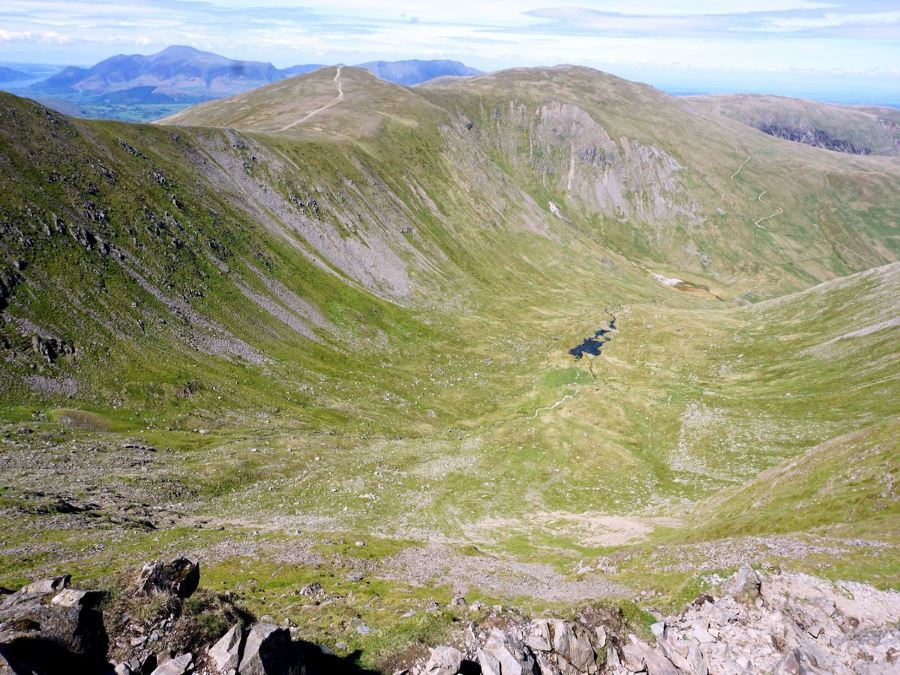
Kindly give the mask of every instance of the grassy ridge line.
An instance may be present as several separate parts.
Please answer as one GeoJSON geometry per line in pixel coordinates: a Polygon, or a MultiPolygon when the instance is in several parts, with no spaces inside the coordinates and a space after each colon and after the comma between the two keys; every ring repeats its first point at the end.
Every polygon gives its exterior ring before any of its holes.
{"type": "Polygon", "coordinates": [[[691,96],[682,98],[690,108],[722,115],[780,137],[821,147],[859,154],[894,156],[900,154],[900,113],[891,108],[872,108],[834,105],[813,101],[774,96],[741,94],[737,95],[691,96]]]}
{"type": "MultiPolygon", "coordinates": [[[[651,88],[583,68],[516,69],[455,82],[408,89],[380,82],[360,70],[342,69],[346,99],[270,142],[327,140],[341,148],[352,141],[367,150],[366,162],[382,160],[387,168],[378,173],[388,177],[420,156],[414,147],[421,141],[451,161],[447,168],[432,162],[415,175],[426,180],[450,170],[461,185],[511,179],[548,218],[548,201],[556,202],[581,233],[620,253],[716,281],[735,290],[763,298],[896,259],[896,165],[883,158],[860,158],[784,144],[720,117],[691,114],[678,101],[651,88]],[[591,185],[609,180],[609,166],[624,190],[624,203],[614,207],[593,195],[591,185]],[[672,160],[681,167],[669,179],[656,176],[658,162],[672,160]],[[753,224],[780,208],[783,215],[761,228],[753,224]],[[749,154],[752,160],[736,182],[728,179],[749,154]],[[545,110],[562,105],[562,116],[555,120],[545,110]],[[666,181],[675,181],[661,199],[658,193],[666,181]],[[646,152],[661,158],[647,163],[646,152]],[[567,181],[574,167],[574,185],[567,181]],[[867,209],[866,201],[881,209],[867,209]]],[[[331,68],[251,93],[185,111],[174,122],[271,132],[303,110],[319,108],[319,90],[334,95],[331,68]]]]}
{"type": "MultiPolygon", "coordinates": [[[[395,303],[377,299],[339,277],[322,272],[289,242],[259,230],[251,214],[268,212],[264,202],[251,209],[239,185],[224,191],[195,173],[210,162],[203,147],[230,142],[228,137],[203,132],[196,138],[184,132],[110,123],[72,124],[55,117],[30,146],[6,145],[20,175],[42,186],[41,176],[63,173],[74,189],[42,187],[36,192],[7,192],[8,212],[25,237],[41,244],[9,253],[28,262],[27,275],[43,292],[18,296],[10,311],[81,346],[80,358],[102,361],[106,368],[74,368],[97,393],[94,401],[118,400],[117,406],[140,409],[148,402],[157,412],[161,403],[175,411],[199,406],[227,407],[241,402],[264,406],[276,400],[305,408],[306,394],[289,392],[301,383],[341,393],[333,399],[354,400],[353,388],[371,392],[370,354],[360,354],[358,349],[383,351],[373,340],[379,334],[409,348],[389,360],[407,373],[396,380],[399,385],[427,365],[428,356],[411,356],[443,334],[447,349],[468,339],[447,330],[457,319],[443,311],[444,331],[432,330],[425,321],[395,303]],[[162,296],[189,306],[272,360],[266,367],[255,368],[243,362],[221,363],[182,345],[186,319],[171,316],[168,305],[146,294],[118,262],[81,247],[67,231],[48,237],[40,229],[57,214],[66,227],[82,222],[86,204],[81,195],[91,190],[93,208],[104,211],[105,222],[87,223],[95,235],[131,254],[128,259],[162,296]],[[251,302],[235,287],[235,282],[264,291],[251,266],[269,274],[320,309],[346,336],[335,344],[325,332],[323,346],[311,343],[251,302]],[[92,355],[83,338],[94,323],[107,316],[98,351],[92,355]],[[210,384],[183,401],[173,394],[193,380],[210,384]],[[79,269],[86,269],[98,279],[97,285],[85,284],[79,269]],[[108,366],[118,361],[136,366],[121,373],[108,366]],[[134,324],[133,307],[140,309],[142,326],[134,324]],[[216,266],[216,257],[229,266],[225,274],[216,266]],[[60,140],[55,124],[65,129],[66,140],[60,140]],[[125,392],[115,381],[131,382],[125,392]],[[112,171],[116,178],[102,177],[102,170],[112,171]],[[298,384],[298,365],[306,371],[298,384]],[[54,300],[68,296],[69,306],[54,300]],[[87,309],[99,302],[100,313],[87,309]],[[133,156],[121,143],[141,154],[133,156]]],[[[441,291],[450,306],[464,296],[477,305],[493,301],[480,290],[482,284],[513,298],[534,295],[527,282],[543,284],[556,295],[572,281],[599,273],[587,251],[603,257],[603,249],[581,243],[579,265],[561,266],[567,256],[544,238],[502,229],[461,228],[461,223],[478,222],[479,208],[443,181],[449,215],[436,215],[420,204],[414,213],[429,225],[418,236],[431,239],[418,256],[433,253],[432,269],[444,270],[441,291]],[[489,264],[498,248],[506,250],[509,264],[499,267],[489,264]],[[443,260],[433,252],[438,245],[447,249],[443,260]],[[542,260],[541,266],[523,261],[542,260]]],[[[260,162],[250,162],[250,171],[287,194],[301,188],[341,191],[341,176],[365,185],[367,175],[339,156],[327,161],[317,147],[289,145],[279,149],[291,158],[287,171],[276,175],[260,162]],[[311,174],[298,175],[300,165],[311,174]]],[[[638,273],[621,268],[631,292],[662,296],[665,291],[652,285],[641,291],[638,273]]],[[[390,179],[403,201],[416,202],[407,180],[390,179]]],[[[248,148],[235,149],[236,160],[247,160],[248,148]]],[[[36,110],[21,102],[20,113],[33,116],[36,110]]],[[[607,278],[606,300],[618,282],[607,278]]],[[[25,394],[20,387],[7,390],[14,398],[25,394]]],[[[339,216],[325,214],[339,227],[339,216]]],[[[39,123],[31,117],[22,127],[39,123]]]]}

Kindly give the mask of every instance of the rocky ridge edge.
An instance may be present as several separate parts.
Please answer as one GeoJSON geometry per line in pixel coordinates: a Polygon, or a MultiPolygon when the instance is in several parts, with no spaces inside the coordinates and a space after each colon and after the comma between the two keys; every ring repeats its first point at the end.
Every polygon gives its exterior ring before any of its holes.
{"type": "MultiPolygon", "coordinates": [[[[453,645],[442,645],[394,675],[635,675],[743,675],[763,672],[784,675],[827,673],[855,675],[900,672],[900,593],[849,582],[834,583],[802,574],[779,572],[765,575],[744,564],[735,575],[716,586],[714,594],[703,594],[677,615],[659,618],[649,629],[655,639],[649,641],[632,632],[617,611],[595,605],[581,609],[573,619],[533,618],[498,607],[465,624],[453,645]]],[[[296,628],[257,621],[225,599],[216,609],[233,624],[215,638],[190,633],[182,617],[183,601],[195,593],[201,580],[199,564],[183,558],[146,563],[130,581],[127,591],[112,599],[105,591],[75,589],[68,576],[36,581],[0,600],[0,675],[47,675],[70,672],[130,675],[309,675],[370,672],[334,655],[329,648],[300,640],[296,628]]],[[[460,610],[482,611],[480,602],[468,607],[464,597],[452,602],[460,610]]]]}

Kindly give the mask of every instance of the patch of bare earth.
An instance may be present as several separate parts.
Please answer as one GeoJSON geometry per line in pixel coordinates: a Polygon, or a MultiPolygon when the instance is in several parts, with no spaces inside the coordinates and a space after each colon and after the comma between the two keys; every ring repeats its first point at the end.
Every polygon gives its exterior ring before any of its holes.
{"type": "Polygon", "coordinates": [[[418,586],[449,585],[455,593],[462,594],[475,590],[488,594],[509,598],[528,597],[548,601],[575,602],[598,598],[631,596],[631,592],[626,586],[600,578],[570,579],[545,564],[520,562],[496,557],[461,554],[446,546],[434,544],[424,547],[408,548],[381,565],[376,573],[380,578],[414,584],[418,586]]]}

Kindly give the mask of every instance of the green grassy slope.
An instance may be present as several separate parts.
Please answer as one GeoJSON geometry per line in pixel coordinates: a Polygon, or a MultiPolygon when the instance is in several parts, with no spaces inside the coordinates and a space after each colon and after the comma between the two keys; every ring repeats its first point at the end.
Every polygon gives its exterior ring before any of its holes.
{"type": "Polygon", "coordinates": [[[732,292],[763,297],[894,260],[897,248],[896,160],[854,157],[784,144],[715,115],[700,115],[685,110],[681,102],[650,87],[626,81],[585,68],[565,67],[515,70],[410,89],[379,82],[365,72],[343,67],[341,74],[342,99],[337,101],[336,69],[326,69],[235,98],[199,106],[168,120],[174,124],[219,126],[266,133],[259,141],[268,144],[324,139],[366,150],[365,162],[378,162],[379,174],[385,176],[423,152],[439,153],[445,161],[416,162],[416,174],[427,194],[438,193],[431,181],[450,172],[456,185],[468,183],[476,192],[505,179],[524,191],[540,210],[525,215],[526,221],[564,219],[585,236],[632,259],[667,266],[683,275],[694,274],[732,292]],[[560,217],[553,217],[548,203],[554,202],[560,217]],[[285,130],[320,108],[311,118],[285,130]]]}
{"type": "Polygon", "coordinates": [[[890,108],[838,106],[814,101],[762,95],[717,95],[713,96],[691,96],[683,99],[689,107],[725,116],[779,137],[833,150],[858,154],[896,156],[900,153],[900,112],[890,108]]]}
{"type": "Polygon", "coordinates": [[[447,574],[421,589],[402,565],[411,558],[429,569],[446,560],[481,597],[532,604],[652,589],[677,594],[702,570],[731,568],[736,558],[722,549],[736,539],[746,557],[797,566],[858,536],[872,542],[851,555],[814,560],[830,573],[896,584],[896,505],[887,476],[895,474],[898,379],[897,160],[844,155],[775,140],[722,117],[687,112],[678,102],[652,89],[583,69],[565,67],[508,72],[407,90],[344,67],[339,101],[333,68],[187,111],[163,126],[76,121],[10,95],[0,98],[0,317],[0,464],[1,586],[59,568],[98,580],[141,558],[185,551],[202,557],[216,586],[237,585],[256,609],[288,615],[317,639],[383,654],[445,624],[422,626],[402,614],[452,592],[447,574]],[[304,611],[289,589],[324,576],[342,598],[331,610],[304,611]],[[617,329],[600,356],[576,361],[567,351],[615,316],[617,329]],[[679,546],[702,546],[704,561],[668,572],[679,546]],[[789,537],[792,555],[781,555],[758,537],[789,537]],[[366,638],[346,618],[358,614],[377,630],[366,638]],[[575,576],[581,562],[611,557],[615,562],[575,576]],[[100,548],[86,548],[79,528],[87,527],[100,548]],[[372,575],[364,583],[346,580],[358,568],[372,575]]]}

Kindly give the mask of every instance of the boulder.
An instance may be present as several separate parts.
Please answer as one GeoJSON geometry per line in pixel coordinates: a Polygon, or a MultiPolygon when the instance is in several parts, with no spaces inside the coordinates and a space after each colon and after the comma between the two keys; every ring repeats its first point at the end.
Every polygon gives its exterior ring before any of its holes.
{"type": "Polygon", "coordinates": [[[480,648],[477,652],[476,656],[482,675],[501,675],[501,665],[498,659],[491,652],[487,652],[480,648]]]}
{"type": "Polygon", "coordinates": [[[750,565],[745,563],[738,570],[734,575],[723,584],[723,591],[737,600],[755,600],[760,595],[761,582],[760,578],[750,565]]]}
{"type": "Polygon", "coordinates": [[[463,655],[460,651],[452,647],[446,646],[440,646],[433,649],[430,657],[424,668],[423,675],[456,675],[462,667],[463,655]]]}
{"type": "Polygon", "coordinates": [[[131,675],[151,675],[158,665],[157,656],[151,652],[147,652],[140,656],[136,656],[126,661],[123,665],[131,675]]]}
{"type": "Polygon", "coordinates": [[[688,651],[687,646],[682,643],[682,649],[684,653],[681,652],[665,638],[657,637],[657,645],[664,656],[676,666],[681,671],[690,673],[693,672],[692,664],[686,658],[688,651]]]}
{"type": "Polygon", "coordinates": [[[320,597],[326,594],[320,582],[312,582],[303,586],[299,591],[300,595],[307,597],[320,597]]]}
{"type": "Polygon", "coordinates": [[[653,650],[645,659],[645,664],[648,675],[679,675],[679,671],[673,663],[663,655],[653,650]]]}
{"type": "Polygon", "coordinates": [[[257,624],[251,628],[246,639],[243,652],[238,670],[239,675],[300,675],[304,671],[302,654],[292,645],[289,631],[272,624],[257,624]]]}
{"type": "Polygon", "coordinates": [[[707,644],[715,642],[716,638],[708,631],[709,624],[707,619],[701,618],[692,622],[692,637],[698,642],[702,644],[707,644]]]}
{"type": "Polygon", "coordinates": [[[0,652],[11,665],[12,671],[62,672],[67,668],[87,670],[105,661],[108,642],[101,611],[97,608],[105,593],[97,591],[81,591],[66,588],[69,577],[60,577],[52,580],[44,580],[27,585],[0,603],[0,652]]]}
{"type": "Polygon", "coordinates": [[[534,651],[548,652],[552,649],[550,628],[548,620],[537,620],[531,623],[529,632],[525,639],[525,644],[534,651]]]}
{"type": "Polygon", "coordinates": [[[644,662],[644,657],[650,651],[648,646],[633,636],[629,636],[630,640],[622,645],[622,664],[629,670],[633,672],[639,672],[645,669],[644,662]]]}
{"type": "Polygon", "coordinates": [[[138,589],[145,594],[162,593],[168,593],[173,594],[180,598],[187,598],[198,588],[200,577],[200,568],[198,562],[194,562],[186,558],[178,558],[168,563],[157,561],[146,563],[142,568],[138,576],[137,583],[138,589]]]}
{"type": "Polygon", "coordinates": [[[595,656],[589,636],[581,626],[560,620],[555,620],[549,623],[552,633],[552,648],[561,657],[578,673],[588,673],[596,670],[595,656]]]}
{"type": "Polygon", "coordinates": [[[633,672],[646,671],[648,675],[680,675],[675,665],[659,652],[654,650],[648,645],[633,635],[629,635],[629,643],[622,646],[624,666],[633,672]]]}
{"type": "Polygon", "coordinates": [[[51,604],[55,606],[65,608],[84,607],[90,609],[97,607],[105,595],[105,593],[98,591],[86,591],[69,588],[65,588],[55,595],[51,600],[51,604]]]}
{"type": "Polygon", "coordinates": [[[35,581],[22,588],[20,593],[27,594],[37,594],[44,595],[67,588],[71,579],[70,574],[57,577],[35,581]]]}
{"type": "Polygon", "coordinates": [[[773,672],[773,675],[803,675],[806,670],[802,668],[799,656],[795,651],[792,651],[787,654],[777,663],[773,672]]]}
{"type": "Polygon", "coordinates": [[[515,645],[503,631],[497,628],[493,628],[490,633],[482,650],[479,650],[478,657],[484,675],[524,675],[535,672],[535,661],[530,655],[515,645]]]}
{"type": "Polygon", "coordinates": [[[193,655],[190,653],[185,653],[166,661],[157,667],[152,673],[152,675],[185,675],[191,667],[193,663],[193,655]]]}
{"type": "Polygon", "coordinates": [[[708,675],[709,669],[706,659],[702,652],[699,644],[696,640],[692,640],[689,646],[687,658],[693,672],[697,675],[708,675]]]}
{"type": "Polygon", "coordinates": [[[241,653],[241,649],[243,641],[243,627],[239,624],[235,624],[216,644],[211,647],[208,652],[210,662],[216,672],[223,674],[237,670],[240,663],[241,653]]]}
{"type": "Polygon", "coordinates": [[[604,626],[597,626],[595,630],[597,642],[597,647],[601,649],[606,646],[607,640],[607,634],[606,630],[604,626]]]}

